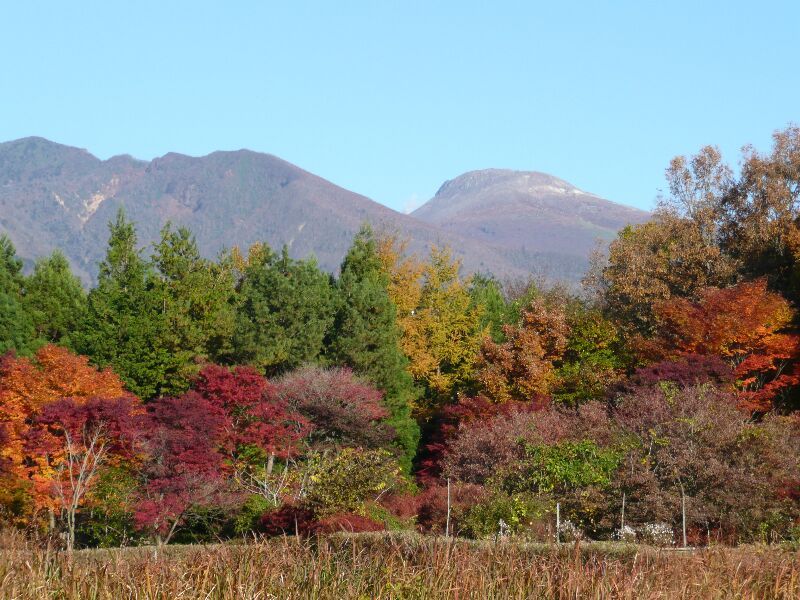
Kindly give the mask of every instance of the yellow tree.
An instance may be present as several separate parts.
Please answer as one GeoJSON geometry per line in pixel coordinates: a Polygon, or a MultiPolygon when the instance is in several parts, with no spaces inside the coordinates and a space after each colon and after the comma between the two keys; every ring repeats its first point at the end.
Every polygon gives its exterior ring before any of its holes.
{"type": "Polygon", "coordinates": [[[459,278],[460,262],[453,259],[448,248],[432,247],[428,262],[423,264],[404,255],[405,245],[394,236],[381,240],[380,253],[384,267],[391,277],[390,296],[398,309],[398,323],[402,333],[401,347],[409,359],[409,370],[415,380],[427,390],[425,397],[417,407],[417,413],[423,415],[449,399],[471,382],[475,363],[484,332],[479,325],[482,307],[472,305],[468,290],[469,280],[459,278]]]}

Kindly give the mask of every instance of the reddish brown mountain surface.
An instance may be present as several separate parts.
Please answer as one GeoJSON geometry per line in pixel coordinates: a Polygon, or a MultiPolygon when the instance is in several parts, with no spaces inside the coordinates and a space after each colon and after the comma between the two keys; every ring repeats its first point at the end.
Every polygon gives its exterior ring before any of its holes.
{"type": "Polygon", "coordinates": [[[565,181],[543,173],[493,169],[468,172],[443,184],[433,199],[412,213],[414,217],[450,233],[480,242],[498,251],[513,266],[554,278],[576,280],[585,272],[588,257],[598,240],[608,242],[627,224],[645,222],[650,213],[609,201],[581,190],[565,181]]]}
{"type": "Polygon", "coordinates": [[[646,214],[579,192],[564,182],[544,175],[496,171],[473,172],[446,183],[433,200],[410,216],[401,214],[358,194],[350,192],[274,156],[244,150],[193,157],[171,153],[148,162],[121,155],[104,161],[83,150],[36,138],[28,138],[0,144],[0,231],[8,232],[27,264],[57,248],[63,249],[81,278],[90,283],[104,254],[108,234],[107,225],[122,205],[137,227],[143,248],[150,244],[167,221],[192,228],[202,252],[212,258],[224,247],[264,241],[277,248],[286,244],[295,258],[315,254],[322,268],[335,272],[359,226],[365,221],[409,238],[412,251],[424,253],[432,243],[450,245],[469,271],[491,272],[501,277],[521,277],[532,271],[575,281],[585,269],[586,257],[596,237],[608,238],[628,220],[636,222],[646,218],[646,214]],[[542,193],[543,187],[518,183],[526,177],[541,178],[571,191],[542,193]]]}

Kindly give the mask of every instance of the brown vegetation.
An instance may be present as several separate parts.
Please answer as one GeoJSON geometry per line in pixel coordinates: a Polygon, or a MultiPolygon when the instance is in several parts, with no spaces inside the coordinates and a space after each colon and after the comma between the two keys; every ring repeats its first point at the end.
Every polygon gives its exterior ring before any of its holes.
{"type": "Polygon", "coordinates": [[[0,541],[0,597],[24,600],[49,597],[66,599],[177,598],[312,598],[344,600],[350,598],[600,598],[796,598],[800,593],[800,554],[786,550],[753,548],[716,548],[687,553],[624,545],[538,545],[479,543],[404,535],[365,534],[341,535],[302,542],[292,538],[237,545],[174,546],[161,549],[156,556],[152,548],[79,551],[70,560],[65,554],[36,549],[12,535],[0,541]]]}

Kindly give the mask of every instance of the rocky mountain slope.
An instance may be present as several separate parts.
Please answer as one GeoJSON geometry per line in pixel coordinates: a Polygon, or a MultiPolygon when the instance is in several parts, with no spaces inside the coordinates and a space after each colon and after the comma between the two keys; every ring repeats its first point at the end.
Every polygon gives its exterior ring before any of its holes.
{"type": "Polygon", "coordinates": [[[412,213],[413,216],[446,232],[468,238],[497,250],[512,267],[535,271],[549,277],[578,280],[588,265],[587,258],[599,240],[607,242],[614,238],[619,230],[627,224],[645,222],[650,213],[609,201],[581,190],[565,181],[543,173],[493,169],[466,173],[443,184],[433,199],[412,213]]]}
{"type": "Polygon", "coordinates": [[[148,162],[125,155],[102,161],[86,151],[33,137],[0,144],[0,232],[7,231],[27,265],[58,247],[64,251],[78,274],[88,283],[95,277],[108,237],[107,225],[121,205],[136,224],[143,248],[155,240],[166,221],[192,228],[202,252],[212,258],[223,248],[235,245],[245,248],[255,241],[265,241],[277,249],[286,243],[295,258],[315,254],[323,269],[336,271],[355,233],[364,221],[409,238],[411,251],[425,253],[431,244],[450,245],[469,271],[491,272],[501,277],[523,277],[532,272],[575,281],[585,268],[588,251],[597,237],[609,238],[628,220],[638,223],[646,214],[580,192],[551,176],[490,170],[466,174],[443,185],[436,197],[411,215],[401,214],[358,194],[350,192],[274,156],[244,150],[193,157],[172,153],[148,162]]]}

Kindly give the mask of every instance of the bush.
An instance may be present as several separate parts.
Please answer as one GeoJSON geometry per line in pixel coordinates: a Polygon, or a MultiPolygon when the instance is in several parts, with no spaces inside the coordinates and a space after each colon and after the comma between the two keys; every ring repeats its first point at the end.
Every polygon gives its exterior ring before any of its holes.
{"type": "Polygon", "coordinates": [[[508,533],[512,535],[518,535],[532,528],[539,520],[546,511],[543,505],[534,498],[524,495],[509,495],[500,493],[491,496],[479,502],[468,509],[460,523],[461,529],[460,533],[476,538],[483,538],[508,533]]]}
{"type": "Polygon", "coordinates": [[[674,533],[672,528],[668,523],[659,522],[657,523],[649,523],[642,526],[637,530],[639,541],[657,546],[670,546],[674,544],[674,533]]]}
{"type": "Polygon", "coordinates": [[[258,495],[251,495],[246,499],[234,521],[234,531],[238,534],[245,535],[253,531],[257,530],[262,517],[266,515],[274,506],[268,499],[258,495]]]}
{"type": "Polygon", "coordinates": [[[312,524],[309,529],[309,533],[316,534],[324,534],[340,532],[347,532],[356,533],[384,531],[386,528],[384,524],[365,516],[352,513],[339,513],[327,517],[312,524]]]}
{"type": "Polygon", "coordinates": [[[312,512],[305,508],[292,505],[286,505],[266,513],[262,516],[259,523],[261,532],[270,537],[286,535],[307,535],[310,531],[314,522],[314,516],[312,512]]]}
{"type": "MultiPolygon", "coordinates": [[[[447,486],[434,485],[424,489],[418,497],[418,513],[417,517],[418,529],[423,532],[429,532],[442,535],[446,529],[447,507],[447,486]]],[[[451,486],[451,531],[456,532],[460,530],[460,522],[466,512],[484,498],[487,492],[482,486],[467,484],[456,484],[451,486]]]]}
{"type": "Polygon", "coordinates": [[[567,519],[560,522],[558,529],[558,534],[557,540],[563,543],[574,542],[583,538],[584,536],[580,528],[571,521],[567,519]]]}
{"type": "Polygon", "coordinates": [[[309,460],[309,488],[303,504],[321,519],[336,513],[355,513],[364,514],[365,502],[377,500],[380,496],[403,485],[400,466],[392,454],[382,449],[369,450],[352,448],[346,448],[334,456],[318,455],[309,460]]]}
{"type": "Polygon", "coordinates": [[[390,445],[395,436],[395,430],[385,423],[390,414],[383,405],[383,393],[372,385],[356,377],[350,369],[338,368],[325,369],[318,367],[305,367],[289,373],[277,380],[274,385],[276,397],[309,420],[314,426],[308,440],[316,447],[347,446],[374,448],[390,445]]]}

